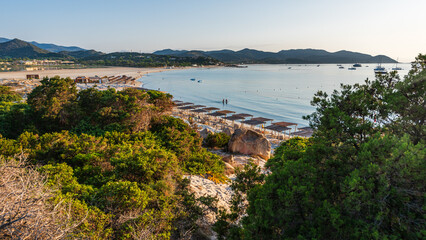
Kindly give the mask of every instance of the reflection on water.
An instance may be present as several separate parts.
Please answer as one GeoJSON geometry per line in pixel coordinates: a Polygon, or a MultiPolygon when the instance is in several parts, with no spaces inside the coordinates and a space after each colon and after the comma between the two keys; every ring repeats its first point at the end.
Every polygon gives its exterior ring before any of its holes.
{"type": "MultiPolygon", "coordinates": [[[[311,114],[315,109],[309,104],[315,93],[319,90],[331,93],[334,89],[338,89],[341,83],[348,84],[363,83],[366,78],[373,79],[375,75],[373,70],[377,64],[366,64],[353,70],[348,70],[349,64],[342,64],[344,70],[335,64],[307,65],[278,65],[251,65],[247,68],[198,68],[163,72],[151,74],[142,78],[145,88],[158,89],[171,93],[175,99],[213,107],[232,110],[241,113],[247,113],[280,121],[294,122],[306,126],[308,121],[303,120],[302,116],[311,114]],[[228,104],[223,104],[222,99],[228,99],[228,104]]],[[[410,64],[398,64],[403,70],[399,71],[401,76],[405,75],[410,68],[410,64]]],[[[394,64],[382,64],[389,72],[394,64]]]]}

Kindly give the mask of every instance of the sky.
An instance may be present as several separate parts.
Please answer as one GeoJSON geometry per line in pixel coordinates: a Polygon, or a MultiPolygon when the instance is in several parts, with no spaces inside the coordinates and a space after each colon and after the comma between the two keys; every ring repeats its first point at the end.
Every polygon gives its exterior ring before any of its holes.
{"type": "Polygon", "coordinates": [[[11,38],[70,46],[74,46],[106,52],[123,51],[133,51],[149,53],[154,51],[168,48],[182,50],[218,50],[223,49],[240,50],[246,48],[275,52],[287,49],[303,49],[307,48],[322,49],[332,52],[343,50],[355,51],[374,55],[383,54],[403,62],[410,62],[420,53],[426,53],[426,0],[359,0],[353,1],[329,0],[106,0],[0,0],[0,37],[11,38]]]}

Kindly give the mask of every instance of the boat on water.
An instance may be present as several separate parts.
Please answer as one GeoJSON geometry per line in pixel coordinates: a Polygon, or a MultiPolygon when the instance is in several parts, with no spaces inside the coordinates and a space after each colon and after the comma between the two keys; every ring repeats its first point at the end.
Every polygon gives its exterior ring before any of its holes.
{"type": "Polygon", "coordinates": [[[354,66],[352,67],[362,67],[362,65],[358,63],[356,63],[352,65],[354,66]]]}
{"type": "Polygon", "coordinates": [[[339,69],[344,69],[344,67],[343,66],[339,66],[339,69]]]}
{"type": "Polygon", "coordinates": [[[193,81],[197,80],[194,78],[189,79],[192,81],[193,81]]]}
{"type": "Polygon", "coordinates": [[[248,68],[248,66],[247,65],[243,65],[239,64],[241,65],[236,65],[236,68],[248,68]]]}
{"type": "Polygon", "coordinates": [[[356,68],[354,67],[349,67],[348,70],[356,70],[356,68]]]}
{"type": "Polygon", "coordinates": [[[398,60],[397,58],[397,62],[394,68],[391,69],[396,71],[400,70],[404,70],[400,67],[398,67],[398,60]]]}
{"type": "Polygon", "coordinates": [[[228,67],[241,68],[247,68],[248,66],[247,65],[239,64],[229,64],[224,66],[228,67]]]}
{"type": "Polygon", "coordinates": [[[380,65],[379,65],[375,68],[374,69],[375,74],[386,74],[387,72],[387,70],[383,67],[380,65]]]}
{"type": "Polygon", "coordinates": [[[201,80],[196,81],[199,83],[200,83],[203,81],[201,80]]]}
{"type": "Polygon", "coordinates": [[[391,69],[397,71],[400,70],[404,70],[400,67],[398,67],[398,63],[396,63],[395,67],[394,67],[391,69]]]}

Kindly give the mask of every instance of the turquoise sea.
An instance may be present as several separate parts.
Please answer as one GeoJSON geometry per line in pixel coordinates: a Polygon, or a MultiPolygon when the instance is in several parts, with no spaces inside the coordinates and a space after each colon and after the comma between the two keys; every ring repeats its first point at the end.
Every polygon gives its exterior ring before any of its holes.
{"type": "MultiPolygon", "coordinates": [[[[156,73],[145,76],[140,79],[143,83],[143,87],[151,89],[158,89],[172,94],[175,100],[181,100],[187,102],[230,110],[240,113],[247,113],[259,117],[271,118],[275,121],[285,121],[297,123],[301,126],[307,126],[308,122],[302,119],[302,116],[310,114],[316,109],[309,104],[315,93],[320,90],[330,93],[335,89],[339,89],[341,83],[348,84],[363,83],[366,78],[373,79],[375,75],[373,70],[377,64],[364,64],[355,70],[348,70],[349,64],[341,64],[346,69],[340,69],[336,64],[306,65],[280,65],[250,65],[246,68],[230,68],[226,67],[212,68],[197,68],[156,73]],[[222,104],[222,99],[227,99],[229,104],[222,104]],[[190,80],[195,77],[195,81],[190,80]]],[[[407,74],[411,64],[398,64],[403,70],[398,71],[401,77],[407,74]]],[[[389,72],[396,64],[382,64],[389,72]]]]}

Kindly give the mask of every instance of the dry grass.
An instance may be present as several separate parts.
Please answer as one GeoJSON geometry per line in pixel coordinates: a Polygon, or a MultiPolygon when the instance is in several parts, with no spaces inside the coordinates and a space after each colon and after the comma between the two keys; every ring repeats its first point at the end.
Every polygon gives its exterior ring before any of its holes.
{"type": "Polygon", "coordinates": [[[62,239],[67,237],[69,233],[85,219],[78,221],[71,218],[71,205],[67,204],[63,202],[53,203],[54,190],[46,186],[45,181],[45,177],[32,167],[27,165],[25,156],[21,155],[14,158],[5,159],[0,157],[0,239],[62,239]]]}

